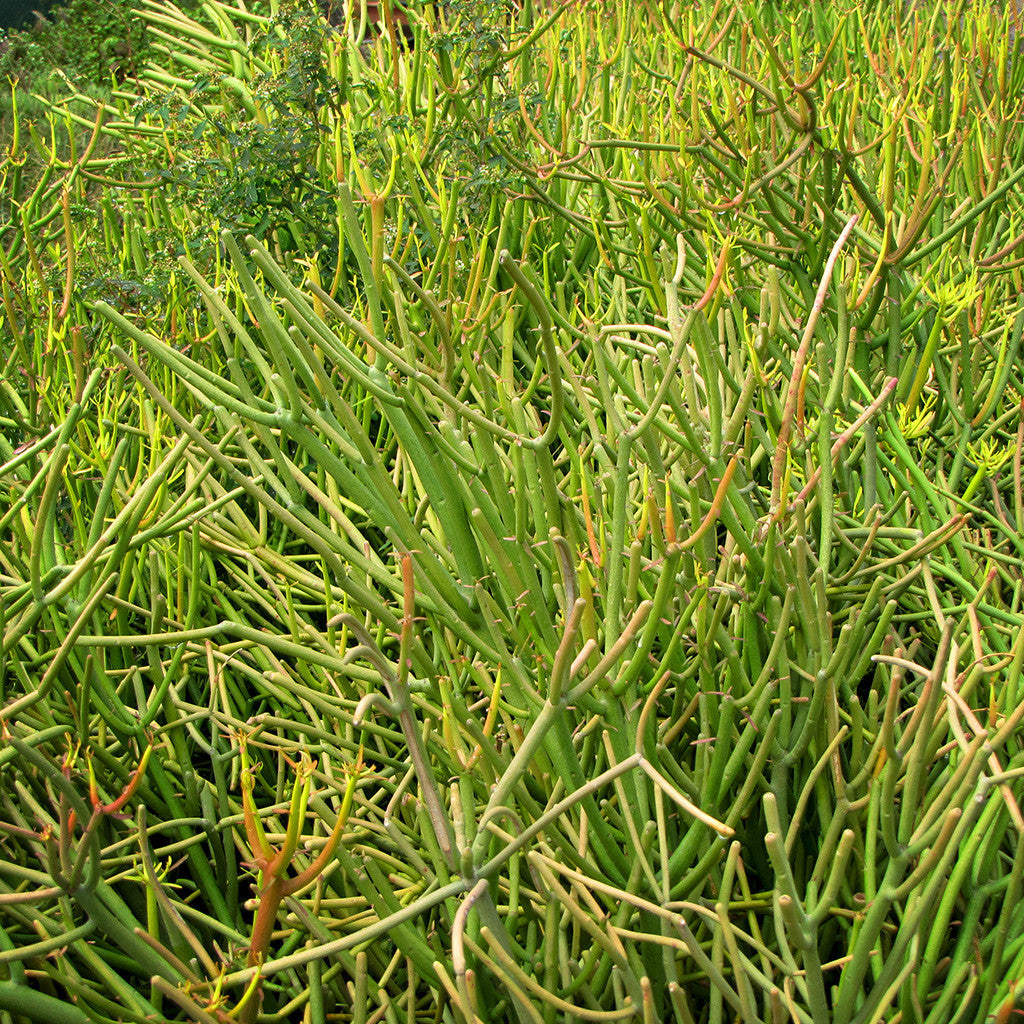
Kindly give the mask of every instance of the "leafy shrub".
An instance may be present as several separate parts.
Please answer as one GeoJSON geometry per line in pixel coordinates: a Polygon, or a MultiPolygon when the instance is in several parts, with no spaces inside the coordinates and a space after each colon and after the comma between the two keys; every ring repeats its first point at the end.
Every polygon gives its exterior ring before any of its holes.
{"type": "MultiPolygon", "coordinates": [[[[132,4],[118,0],[70,0],[54,6],[47,12],[48,16],[31,27],[18,30],[5,30],[3,37],[3,52],[0,58],[0,75],[18,79],[23,88],[51,92],[50,78],[57,70],[75,83],[102,85],[134,76],[147,58],[144,21],[134,12],[132,4]]],[[[198,9],[199,0],[183,0],[182,8],[187,11],[198,9]]]]}

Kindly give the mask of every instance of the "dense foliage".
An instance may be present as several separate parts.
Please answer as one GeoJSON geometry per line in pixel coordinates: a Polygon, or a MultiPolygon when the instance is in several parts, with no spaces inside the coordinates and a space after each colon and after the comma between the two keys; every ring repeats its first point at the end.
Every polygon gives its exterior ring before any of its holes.
{"type": "MultiPolygon", "coordinates": [[[[151,56],[148,50],[145,23],[128,0],[68,0],[62,3],[28,5],[23,23],[0,28],[0,76],[17,80],[24,91],[61,92],[63,81],[70,79],[76,83],[109,86],[112,81],[133,77],[151,56]]],[[[182,0],[177,6],[184,11],[195,14],[200,8],[199,0],[182,0]]]]}
{"type": "Polygon", "coordinates": [[[33,126],[13,107],[0,219],[0,1013],[9,1021],[397,1021],[976,1022],[1013,1017],[1024,975],[1022,472],[1023,65],[1012,44],[1012,18],[981,4],[744,3],[408,3],[412,48],[387,2],[377,31],[357,4],[335,33],[313,9],[283,6],[267,15],[216,0],[189,14],[164,0],[142,0],[152,61],[103,96],[70,87],[33,126]]]}

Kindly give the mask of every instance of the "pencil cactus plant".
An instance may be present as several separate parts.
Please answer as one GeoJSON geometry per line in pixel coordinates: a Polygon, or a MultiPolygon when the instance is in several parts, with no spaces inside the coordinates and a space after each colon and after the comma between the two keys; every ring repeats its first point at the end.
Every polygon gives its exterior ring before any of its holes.
{"type": "Polygon", "coordinates": [[[203,23],[166,4],[146,6],[167,50],[139,91],[64,112],[124,146],[119,157],[56,164],[3,234],[4,359],[0,531],[0,724],[0,1011],[53,1020],[652,1021],[983,1021],[1016,1013],[1022,964],[1021,538],[1019,134],[1013,98],[1020,74],[996,17],[968,4],[969,43],[939,17],[829,7],[705,9],[565,4],[482,40],[454,6],[437,23],[436,56],[348,40],[211,1],[203,23]],[[336,83],[300,155],[287,139],[270,153],[317,210],[215,210],[199,181],[243,183],[258,140],[293,128],[319,75],[336,83]]]}

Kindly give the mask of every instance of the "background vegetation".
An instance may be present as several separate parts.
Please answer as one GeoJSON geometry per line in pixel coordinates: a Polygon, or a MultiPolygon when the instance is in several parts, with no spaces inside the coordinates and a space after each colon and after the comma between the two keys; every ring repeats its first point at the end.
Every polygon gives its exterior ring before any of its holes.
{"type": "Polygon", "coordinates": [[[0,172],[0,354],[0,1014],[8,1021],[701,1021],[1009,1021],[1018,1007],[1024,956],[1022,533],[1022,77],[1011,17],[984,5],[716,4],[407,5],[416,46],[406,47],[390,7],[376,35],[356,6],[338,34],[302,6],[260,11],[212,0],[193,10],[145,0],[146,62],[101,92],[70,81],[31,110],[14,90],[0,172]]]}
{"type": "MultiPolygon", "coordinates": [[[[144,20],[134,11],[132,5],[116,0],[89,3],[84,0],[69,0],[65,3],[28,5],[20,21],[8,18],[10,22],[0,29],[0,69],[4,76],[17,79],[25,91],[61,91],[60,81],[65,76],[75,81],[107,87],[114,80],[133,76],[149,57],[144,20]]],[[[193,13],[200,9],[196,0],[183,0],[180,9],[193,13]]]]}

